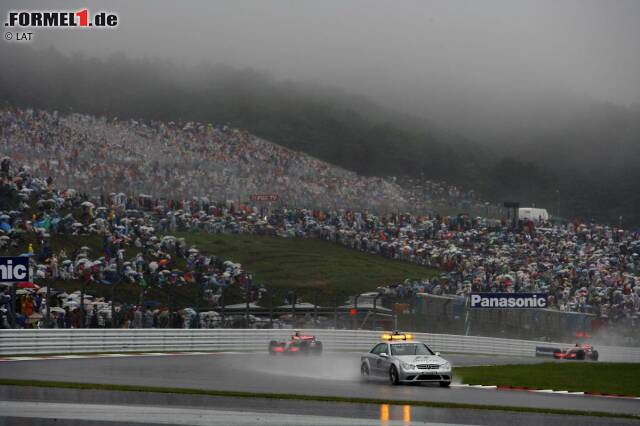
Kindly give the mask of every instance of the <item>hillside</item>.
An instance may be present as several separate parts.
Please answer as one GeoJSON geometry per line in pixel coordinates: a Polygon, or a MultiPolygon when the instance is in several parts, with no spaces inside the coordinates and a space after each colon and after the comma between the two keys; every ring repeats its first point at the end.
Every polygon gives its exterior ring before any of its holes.
{"type": "MultiPolygon", "coordinates": [[[[638,108],[622,108],[593,103],[581,98],[534,100],[528,108],[515,109],[501,118],[510,125],[509,131],[495,135],[501,144],[489,144],[486,128],[471,125],[461,129],[467,137],[460,136],[453,124],[450,129],[378,106],[364,98],[347,94],[339,89],[277,80],[259,71],[206,64],[188,67],[161,60],[130,59],[123,55],[114,55],[104,60],[75,55],[68,58],[54,50],[37,51],[4,43],[0,47],[5,69],[0,75],[0,99],[7,105],[71,112],[76,111],[100,116],[185,122],[227,123],[270,141],[364,175],[385,177],[406,175],[423,179],[442,180],[474,189],[490,201],[520,200],[521,204],[541,206],[568,220],[577,218],[615,224],[622,222],[625,227],[640,226],[640,188],[638,108]],[[494,148],[488,148],[474,141],[479,140],[494,148]]],[[[481,118],[484,108],[481,103],[476,110],[481,118]]]]}
{"type": "MultiPolygon", "coordinates": [[[[402,282],[407,278],[416,279],[435,276],[438,271],[409,263],[348,249],[338,245],[312,239],[287,239],[275,237],[248,235],[215,235],[203,233],[184,233],[176,235],[185,238],[189,246],[194,245],[204,253],[213,254],[221,258],[241,263],[253,276],[254,282],[274,291],[275,299],[278,303],[287,292],[295,289],[300,300],[314,301],[317,292],[320,304],[331,305],[336,295],[344,297],[369,291],[375,291],[377,287],[402,282]]],[[[102,245],[100,236],[76,236],[54,235],[51,241],[51,247],[56,253],[63,249],[70,255],[83,246],[90,247],[92,255],[101,253],[102,245]]],[[[175,296],[178,306],[193,306],[197,297],[196,285],[176,287],[175,296]]],[[[116,286],[116,300],[137,303],[139,296],[139,286],[127,283],[116,286]]],[[[165,288],[149,287],[145,300],[155,300],[165,304],[171,295],[165,288]]],[[[63,288],[69,293],[78,290],[82,287],[80,280],[53,282],[54,288],[63,288]]],[[[111,297],[111,286],[95,284],[87,288],[88,292],[96,296],[111,297]]],[[[242,288],[229,287],[226,304],[239,303],[243,300],[242,288]]],[[[35,252],[40,249],[38,241],[28,236],[16,252],[26,252],[29,244],[33,244],[35,252]]],[[[125,255],[133,257],[136,253],[135,247],[129,247],[125,255]]],[[[185,268],[184,260],[177,258],[177,268],[185,268]]],[[[48,284],[40,281],[41,286],[48,284]]]]}
{"type": "Polygon", "coordinates": [[[380,107],[361,97],[348,95],[338,89],[278,81],[258,71],[203,64],[190,68],[159,60],[133,60],[119,54],[102,60],[80,56],[67,57],[52,49],[44,52],[3,44],[0,51],[7,69],[0,77],[0,99],[13,105],[66,112],[75,111],[101,116],[170,121],[193,121],[229,124],[292,149],[303,151],[318,158],[365,175],[384,176],[424,173],[434,179],[463,179],[488,157],[483,149],[462,138],[428,123],[418,126],[416,120],[380,107]]]}

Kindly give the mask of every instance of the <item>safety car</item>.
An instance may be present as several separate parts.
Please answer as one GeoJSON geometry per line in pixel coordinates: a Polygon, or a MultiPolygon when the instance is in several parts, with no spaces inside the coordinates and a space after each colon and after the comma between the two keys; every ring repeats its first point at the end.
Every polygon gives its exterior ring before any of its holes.
{"type": "Polygon", "coordinates": [[[438,383],[443,387],[449,387],[453,378],[451,363],[440,356],[439,352],[433,352],[426,344],[414,340],[412,334],[394,332],[383,334],[380,342],[373,346],[371,350],[361,357],[360,375],[365,379],[376,377],[387,378],[392,385],[397,385],[401,383],[438,383]]]}

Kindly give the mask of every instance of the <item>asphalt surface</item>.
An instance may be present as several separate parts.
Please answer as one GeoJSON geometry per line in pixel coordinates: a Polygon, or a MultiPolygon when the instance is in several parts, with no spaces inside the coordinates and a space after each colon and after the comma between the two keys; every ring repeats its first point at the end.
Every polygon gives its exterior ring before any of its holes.
{"type": "MultiPolygon", "coordinates": [[[[362,382],[359,377],[359,354],[325,354],[319,357],[277,357],[254,353],[232,354],[219,353],[206,355],[135,357],[55,360],[2,362],[0,366],[0,377],[5,378],[155,386],[237,391],[373,398],[392,400],[410,400],[577,410],[610,412],[640,415],[640,400],[617,399],[591,396],[580,396],[466,388],[454,388],[446,389],[431,385],[413,386],[391,386],[382,380],[362,382]]],[[[470,365],[504,363],[519,363],[524,359],[509,357],[493,357],[487,358],[456,355],[443,355],[457,365],[470,365]]]]}
{"type": "Polygon", "coordinates": [[[481,410],[432,408],[401,405],[356,404],[309,401],[293,401],[253,398],[235,398],[137,392],[117,392],[96,390],[57,389],[11,386],[0,386],[0,425],[60,425],[105,426],[139,424],[243,425],[248,424],[274,425],[378,425],[382,426],[427,424],[432,426],[441,425],[454,426],[458,425],[535,426],[542,424],[549,426],[565,426],[569,422],[587,426],[620,425],[639,425],[638,421],[622,419],[581,416],[576,418],[562,415],[481,410]]]}

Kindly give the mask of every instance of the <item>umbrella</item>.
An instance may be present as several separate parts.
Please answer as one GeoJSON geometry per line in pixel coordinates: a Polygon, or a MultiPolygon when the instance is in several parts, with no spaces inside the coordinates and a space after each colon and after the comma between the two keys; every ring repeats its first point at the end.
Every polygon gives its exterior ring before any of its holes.
{"type": "Polygon", "coordinates": [[[17,288],[23,288],[36,289],[40,289],[40,287],[34,283],[30,282],[18,282],[16,285],[17,288]]]}
{"type": "Polygon", "coordinates": [[[186,315],[194,316],[196,315],[196,311],[194,309],[190,308],[184,308],[182,311],[182,313],[186,315]]]}
{"type": "Polygon", "coordinates": [[[50,312],[54,312],[63,313],[64,315],[65,311],[63,308],[57,307],[51,307],[50,310],[50,312]]]}

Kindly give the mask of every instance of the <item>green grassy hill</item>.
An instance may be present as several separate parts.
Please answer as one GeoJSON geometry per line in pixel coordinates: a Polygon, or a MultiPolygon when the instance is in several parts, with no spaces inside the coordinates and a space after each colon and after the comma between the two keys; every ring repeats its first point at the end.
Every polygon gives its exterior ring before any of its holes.
{"type": "MultiPolygon", "coordinates": [[[[179,233],[175,236],[184,237],[189,245],[195,245],[202,253],[241,263],[246,270],[253,274],[254,283],[263,284],[275,290],[277,296],[295,288],[299,297],[312,302],[317,289],[320,303],[332,303],[335,295],[346,296],[374,290],[379,286],[403,281],[407,278],[417,278],[430,277],[437,274],[436,270],[349,249],[332,243],[315,240],[295,239],[249,235],[216,235],[200,233],[179,233]]],[[[101,237],[94,236],[86,237],[54,236],[51,242],[52,249],[57,253],[64,248],[70,257],[83,245],[91,248],[91,258],[101,257],[101,237]]],[[[192,285],[176,288],[175,296],[179,306],[193,306],[198,292],[192,285]]],[[[127,284],[121,284],[116,287],[116,300],[131,302],[137,302],[139,295],[139,287],[127,284]]],[[[166,305],[169,295],[166,290],[153,288],[148,290],[145,300],[157,300],[166,305]]],[[[59,281],[52,284],[53,288],[63,288],[68,292],[80,289],[82,283],[78,281],[59,281]]],[[[89,293],[99,296],[111,297],[111,286],[93,285],[87,289],[89,293]]],[[[240,302],[243,295],[239,288],[228,292],[227,304],[240,302]]],[[[18,251],[4,254],[18,254],[26,251],[30,242],[37,254],[39,243],[30,237],[18,251]]],[[[127,257],[135,256],[135,248],[128,248],[127,257]]],[[[177,266],[182,268],[185,262],[181,261],[177,266]]],[[[48,285],[45,281],[38,285],[48,285]]]]}
{"type": "Polygon", "coordinates": [[[378,286],[401,281],[407,278],[420,278],[433,276],[436,272],[430,269],[409,263],[387,259],[380,256],[361,252],[323,241],[303,239],[289,239],[274,237],[242,235],[181,234],[187,241],[208,253],[216,254],[242,264],[245,269],[253,273],[255,282],[282,289],[296,289],[306,290],[318,288],[333,293],[353,294],[374,290],[378,286]]]}

